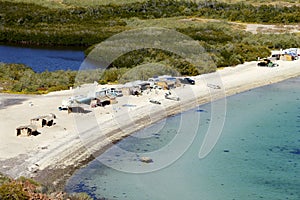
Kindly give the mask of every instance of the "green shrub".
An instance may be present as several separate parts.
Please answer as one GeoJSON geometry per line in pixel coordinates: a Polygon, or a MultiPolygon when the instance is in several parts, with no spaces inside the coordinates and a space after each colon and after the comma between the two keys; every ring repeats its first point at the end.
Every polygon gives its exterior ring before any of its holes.
{"type": "Polygon", "coordinates": [[[3,200],[28,200],[29,198],[29,197],[25,191],[23,191],[23,188],[21,184],[14,181],[11,182],[2,184],[0,187],[0,199],[3,200]]]}
{"type": "Polygon", "coordinates": [[[38,94],[45,93],[50,91],[65,90],[74,85],[75,79],[77,72],[75,71],[64,71],[62,70],[51,72],[46,71],[41,73],[36,73],[30,68],[24,65],[18,64],[6,64],[2,63],[0,66],[0,85],[4,85],[4,90],[19,93],[34,93],[38,94]]]}
{"type": "Polygon", "coordinates": [[[5,176],[4,175],[0,173],[0,185],[5,184],[3,183],[8,183],[11,179],[9,177],[5,176]]]}

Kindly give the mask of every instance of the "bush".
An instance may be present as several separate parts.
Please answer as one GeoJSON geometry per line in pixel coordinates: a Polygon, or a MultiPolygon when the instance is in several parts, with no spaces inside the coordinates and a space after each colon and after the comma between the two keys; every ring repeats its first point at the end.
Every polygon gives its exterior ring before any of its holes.
{"type": "Polygon", "coordinates": [[[5,176],[4,175],[0,173],[0,185],[2,185],[2,184],[10,182],[11,179],[9,177],[5,176]]]}
{"type": "Polygon", "coordinates": [[[2,184],[0,187],[0,199],[3,200],[28,200],[29,198],[29,197],[25,191],[23,191],[23,188],[21,184],[14,181],[11,182],[2,184]]]}
{"type": "Polygon", "coordinates": [[[1,63],[0,66],[0,85],[4,85],[4,90],[7,91],[21,93],[37,93],[37,94],[60,90],[65,90],[74,85],[75,79],[77,72],[75,71],[64,71],[62,70],[51,72],[46,71],[41,73],[35,73],[31,68],[21,64],[5,64],[1,63]]]}

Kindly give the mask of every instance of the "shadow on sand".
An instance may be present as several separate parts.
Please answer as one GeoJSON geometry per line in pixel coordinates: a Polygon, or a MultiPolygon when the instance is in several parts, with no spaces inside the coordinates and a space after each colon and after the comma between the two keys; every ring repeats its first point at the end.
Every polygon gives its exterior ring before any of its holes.
{"type": "Polygon", "coordinates": [[[25,100],[28,100],[25,98],[0,98],[0,109],[2,109],[6,108],[10,106],[22,104],[25,100]]]}

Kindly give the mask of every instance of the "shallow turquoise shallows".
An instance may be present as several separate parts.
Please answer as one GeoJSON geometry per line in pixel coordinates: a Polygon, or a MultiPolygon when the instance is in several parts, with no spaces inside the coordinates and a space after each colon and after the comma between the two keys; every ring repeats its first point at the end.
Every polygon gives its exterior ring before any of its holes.
{"type": "MultiPolygon", "coordinates": [[[[208,156],[203,159],[198,158],[199,150],[211,121],[211,105],[207,104],[178,115],[171,117],[166,120],[141,131],[117,144],[120,148],[134,153],[149,152],[158,150],[167,145],[178,134],[187,134],[178,131],[183,116],[189,119],[191,124],[199,123],[196,137],[191,145],[177,161],[167,167],[150,173],[135,174],[118,171],[101,164],[101,156],[86,167],[78,171],[71,177],[66,186],[68,192],[86,192],[95,198],[142,200],[146,199],[157,200],[234,200],[254,200],[258,199],[277,200],[289,199],[300,200],[300,77],[290,80],[245,92],[227,98],[227,107],[226,118],[222,134],[216,145],[208,156]],[[149,137],[140,137],[146,133],[149,137]]],[[[141,165],[156,165],[157,159],[153,159],[153,163],[142,163],[138,157],[129,161],[118,154],[112,148],[103,155],[112,162],[120,162],[120,167],[135,162],[141,165]]],[[[164,157],[163,153],[159,156],[164,157]]]]}

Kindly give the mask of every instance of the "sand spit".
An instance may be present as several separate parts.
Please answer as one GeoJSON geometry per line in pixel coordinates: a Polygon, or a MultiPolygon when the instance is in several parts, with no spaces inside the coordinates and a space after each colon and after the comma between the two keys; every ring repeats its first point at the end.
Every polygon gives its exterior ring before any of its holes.
{"type": "MultiPolygon", "coordinates": [[[[187,85],[171,90],[182,100],[174,101],[163,98],[167,91],[159,90],[153,90],[141,96],[126,96],[117,98],[118,103],[104,107],[91,108],[87,106],[86,109],[90,111],[84,114],[74,113],[69,114],[65,111],[59,111],[58,108],[63,100],[73,95],[73,91],[62,91],[40,96],[27,96],[13,105],[3,106],[0,110],[0,171],[13,177],[23,176],[32,177],[47,185],[53,185],[57,188],[62,188],[68,177],[77,169],[83,166],[116,142],[136,131],[167,117],[198,106],[198,105],[264,85],[275,83],[290,78],[300,76],[300,60],[290,62],[286,61],[277,61],[279,67],[270,68],[264,67],[257,67],[257,62],[250,62],[234,67],[229,67],[214,73],[194,77],[197,85],[187,85]],[[28,124],[30,119],[50,113],[54,113],[56,117],[54,126],[38,128],[40,135],[27,137],[17,137],[15,128],[19,126],[28,124]],[[207,84],[219,85],[222,89],[207,88],[207,84]],[[160,101],[161,105],[150,103],[148,99],[154,99],[160,101]],[[135,106],[121,106],[126,104],[135,106]]],[[[1,95],[1,102],[8,101],[4,99],[9,99],[10,95],[1,95]]]]}

